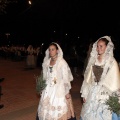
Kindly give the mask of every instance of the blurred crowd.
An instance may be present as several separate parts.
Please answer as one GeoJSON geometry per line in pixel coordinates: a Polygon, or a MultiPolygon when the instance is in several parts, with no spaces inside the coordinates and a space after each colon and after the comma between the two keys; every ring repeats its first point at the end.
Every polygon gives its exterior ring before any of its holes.
{"type": "MultiPolygon", "coordinates": [[[[9,45],[4,46],[0,46],[0,57],[4,59],[9,59],[13,61],[26,61],[26,66],[29,68],[41,67],[42,65],[43,60],[45,53],[45,51],[48,46],[48,44],[41,43],[43,44],[39,45],[35,45],[37,46],[31,44],[27,46],[21,45],[15,45],[7,46],[9,45]]],[[[87,63],[90,54],[91,48],[92,50],[92,45],[94,42],[91,38],[90,40],[85,42],[79,41],[70,41],[68,42],[58,43],[61,47],[63,51],[65,60],[66,60],[69,65],[74,73],[76,74],[78,68],[82,70],[84,73],[84,71],[86,67],[87,63]]],[[[115,44],[115,48],[114,53],[116,59],[119,64],[120,62],[119,49],[119,45],[117,44],[115,44]]]]}

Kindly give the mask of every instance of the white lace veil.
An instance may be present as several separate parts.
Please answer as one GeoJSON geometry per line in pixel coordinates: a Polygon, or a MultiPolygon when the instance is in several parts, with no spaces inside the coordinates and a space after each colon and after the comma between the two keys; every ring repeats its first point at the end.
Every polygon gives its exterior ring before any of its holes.
{"type": "Polygon", "coordinates": [[[93,44],[92,52],[91,50],[90,56],[87,67],[86,66],[85,74],[87,74],[87,72],[90,66],[93,65],[94,65],[96,59],[98,55],[97,51],[96,48],[97,50],[97,45],[98,41],[102,38],[106,38],[108,41],[108,43],[105,51],[104,56],[106,60],[104,61],[106,62],[111,59],[113,59],[113,54],[114,44],[112,42],[110,37],[108,36],[104,36],[100,38],[93,44]]]}
{"type": "MultiPolygon", "coordinates": [[[[46,78],[47,75],[46,74],[47,70],[46,70],[50,60],[49,52],[49,48],[48,48],[45,53],[45,55],[42,66],[43,68],[43,73],[45,80],[47,77],[46,78]]],[[[63,58],[63,52],[61,48],[57,43],[53,42],[51,44],[53,43],[57,45],[58,49],[57,58],[57,63],[59,63],[63,58]]],[[[68,65],[67,67],[69,76],[68,74],[68,80],[71,81],[73,80],[73,77],[70,69],[68,65]]],[[[59,64],[57,64],[57,70],[59,68],[59,64]]],[[[63,61],[64,61],[64,60],[63,59],[63,61]]]]}
{"type": "Polygon", "coordinates": [[[108,43],[104,54],[103,63],[103,70],[99,83],[99,85],[103,85],[107,88],[112,92],[113,92],[119,89],[120,87],[120,80],[119,69],[116,61],[113,55],[113,52],[114,46],[112,42],[110,37],[108,36],[104,36],[100,38],[93,44],[92,52],[91,50],[91,52],[89,61],[85,71],[84,78],[84,79],[80,92],[81,93],[83,94],[81,96],[85,98],[87,97],[89,90],[90,85],[91,87],[91,83],[94,78],[92,76],[92,66],[94,66],[96,62],[96,60],[98,56],[98,54],[96,50],[97,49],[97,45],[98,41],[102,38],[106,38],[108,41],[108,43]],[[115,72],[113,76],[111,73],[115,72]],[[112,80],[114,81],[111,81],[112,80]]]}
{"type": "MultiPolygon", "coordinates": [[[[51,42],[57,45],[58,49],[58,59],[63,58],[63,52],[61,48],[57,43],[53,42],[51,42]]],[[[43,62],[44,63],[50,59],[49,52],[49,47],[45,52],[45,56],[43,62]]]]}
{"type": "Polygon", "coordinates": [[[102,38],[106,38],[108,41],[108,42],[104,55],[105,59],[104,64],[108,63],[106,64],[108,65],[105,65],[102,77],[100,78],[103,79],[103,75],[105,77],[106,72],[107,74],[107,69],[110,68],[111,65],[110,62],[111,64],[114,59],[113,56],[114,44],[112,42],[110,37],[108,36],[104,36],[100,38],[93,44],[92,52],[91,50],[90,57],[88,63],[88,64],[85,71],[84,77],[85,79],[92,64],[93,65],[94,65],[96,58],[97,60],[98,53],[96,49],[97,49],[97,45],[98,41],[102,38]]]}
{"type": "MultiPolygon", "coordinates": [[[[51,42],[57,45],[58,49],[58,56],[59,58],[63,58],[63,52],[61,48],[57,43],[53,42],[51,42]]],[[[45,51],[45,55],[44,62],[48,60],[49,60],[50,56],[49,55],[49,48],[45,51]]]]}
{"type": "Polygon", "coordinates": [[[95,64],[95,62],[98,56],[97,48],[97,44],[100,39],[102,38],[106,38],[108,41],[108,42],[104,55],[105,59],[104,60],[104,65],[103,72],[100,79],[100,80],[102,84],[102,79],[104,82],[104,79],[107,74],[109,68],[111,67],[114,60],[113,53],[114,46],[112,42],[110,37],[108,36],[104,36],[100,38],[93,44],[92,51],[91,51],[89,60],[84,74],[84,80],[81,88],[80,93],[82,93],[82,97],[85,97],[86,99],[89,90],[89,86],[91,83],[92,78],[90,78],[91,74],[92,65],[93,67],[95,64]]]}
{"type": "Polygon", "coordinates": [[[97,55],[97,50],[96,52],[97,46],[97,44],[100,39],[105,38],[108,40],[108,44],[105,52],[105,57],[106,55],[109,56],[113,56],[113,54],[114,44],[112,42],[110,37],[108,36],[104,36],[100,38],[93,44],[93,46],[90,56],[92,57],[96,57],[97,55]]]}

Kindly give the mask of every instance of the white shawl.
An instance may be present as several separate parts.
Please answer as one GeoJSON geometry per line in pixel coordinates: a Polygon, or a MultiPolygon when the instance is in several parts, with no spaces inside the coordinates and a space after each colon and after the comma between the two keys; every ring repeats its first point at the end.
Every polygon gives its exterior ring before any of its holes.
{"type": "Polygon", "coordinates": [[[91,52],[89,61],[84,75],[84,80],[81,88],[80,93],[82,93],[82,97],[87,97],[89,91],[89,87],[92,81],[92,67],[95,63],[95,61],[97,57],[98,54],[96,50],[97,46],[97,41],[98,43],[99,39],[104,38],[105,38],[109,41],[107,46],[106,48],[105,55],[104,53],[105,58],[103,72],[101,76],[100,83],[98,83],[104,86],[109,90],[112,92],[114,92],[118,90],[119,88],[120,90],[120,74],[117,62],[116,61],[113,56],[113,52],[114,46],[112,42],[110,37],[108,36],[104,36],[100,38],[99,38],[93,45],[92,51],[91,52]]]}

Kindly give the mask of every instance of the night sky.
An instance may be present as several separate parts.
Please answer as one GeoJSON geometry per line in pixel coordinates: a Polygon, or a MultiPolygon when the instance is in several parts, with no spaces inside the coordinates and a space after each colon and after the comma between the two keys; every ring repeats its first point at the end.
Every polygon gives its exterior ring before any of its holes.
{"type": "Polygon", "coordinates": [[[7,13],[2,15],[0,15],[0,34],[1,38],[0,39],[3,44],[6,37],[5,33],[10,33],[9,39],[10,39],[12,43],[16,44],[20,44],[29,43],[38,44],[42,42],[48,41],[58,40],[62,41],[69,40],[67,41],[73,40],[77,40],[79,37],[79,40],[97,39],[105,35],[109,35],[116,39],[120,39],[120,9],[119,5],[116,1],[112,2],[104,0],[31,0],[32,4],[30,5],[27,0],[18,0],[18,2],[16,3],[10,4],[6,9],[7,13]],[[66,33],[67,35],[67,40],[66,37],[66,33]]]}

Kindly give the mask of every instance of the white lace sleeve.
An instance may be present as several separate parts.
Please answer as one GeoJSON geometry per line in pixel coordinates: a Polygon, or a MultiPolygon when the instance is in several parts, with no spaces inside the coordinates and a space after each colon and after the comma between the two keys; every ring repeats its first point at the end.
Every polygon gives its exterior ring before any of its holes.
{"type": "MultiPolygon", "coordinates": [[[[87,83],[85,77],[86,79],[86,75],[84,75],[84,80],[81,87],[80,94],[81,92],[81,97],[82,97],[86,99],[87,97],[92,84],[94,81],[94,75],[92,71],[91,75],[92,74],[90,78],[91,84],[89,84],[87,83]]],[[[90,71],[91,71],[91,70],[90,69],[90,71]]]]}
{"type": "Polygon", "coordinates": [[[71,81],[72,77],[72,74],[70,74],[70,70],[67,64],[64,64],[62,67],[62,76],[64,84],[65,90],[65,94],[68,94],[71,88],[71,84],[70,81],[71,81]],[[70,79],[70,75],[71,77],[71,79],[70,79]]]}
{"type": "Polygon", "coordinates": [[[90,85],[88,85],[84,80],[80,91],[81,95],[81,97],[85,98],[86,99],[89,91],[90,85]]]}

